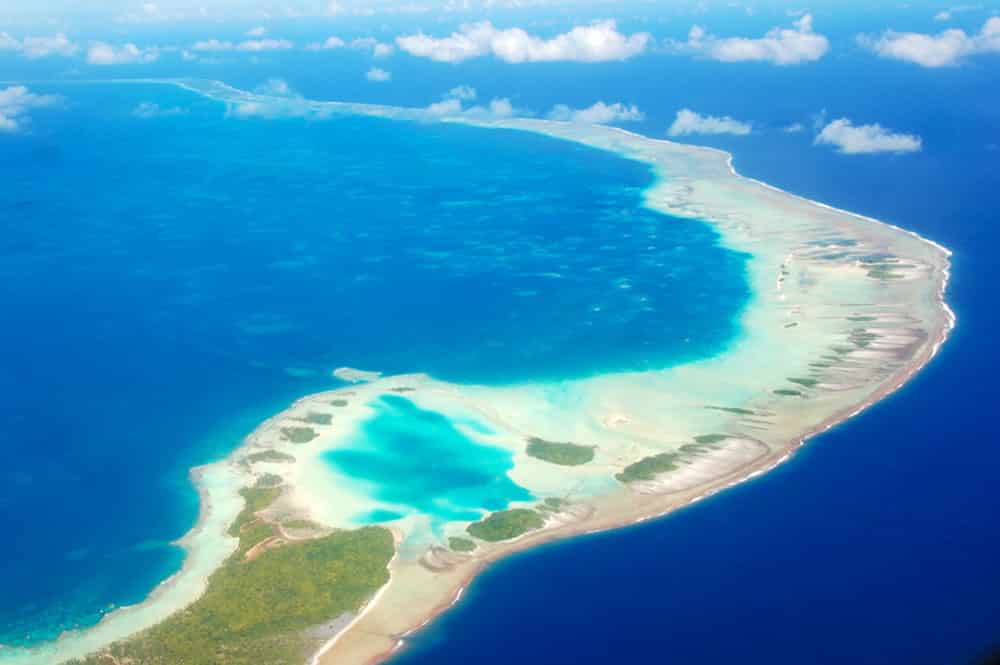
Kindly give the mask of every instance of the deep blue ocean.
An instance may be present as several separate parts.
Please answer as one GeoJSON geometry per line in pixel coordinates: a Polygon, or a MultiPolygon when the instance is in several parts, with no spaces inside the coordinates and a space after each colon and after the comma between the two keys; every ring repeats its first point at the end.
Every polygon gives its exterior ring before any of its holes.
{"type": "MultiPolygon", "coordinates": [[[[30,135],[0,137],[0,307],[0,433],[0,526],[11,541],[0,552],[0,605],[0,643],[28,643],[97,619],[110,606],[135,602],[180,565],[182,552],[168,544],[191,527],[198,510],[186,469],[224,455],[260,420],[302,394],[336,385],[328,370],[344,364],[386,371],[428,371],[448,379],[506,382],[666,364],[716,351],[736,334],[732,319],[747,296],[739,276],[745,258],[720,250],[708,226],[660,217],[638,208],[638,195],[650,176],[641,166],[575,146],[514,133],[344,118],[331,123],[235,121],[213,103],[170,88],[37,85],[70,101],[65,108],[35,111],[30,135]],[[186,115],[143,121],[130,113],[143,100],[188,109],[186,115]]],[[[392,85],[374,86],[362,78],[369,63],[360,52],[322,60],[300,53],[263,57],[260,62],[120,68],[115,76],[204,75],[249,88],[278,75],[308,97],[423,106],[460,83],[531,109],[621,100],[639,104],[647,118],[629,128],[660,138],[680,107],[754,122],[752,136],[691,138],[732,152],[739,171],[801,195],[899,224],[955,250],[950,296],[959,326],[937,359],[904,389],[858,418],[816,439],[784,467],[660,521],[540,548],[503,561],[478,578],[459,605],[412,640],[397,665],[510,662],[537,663],[849,663],[966,664],[1000,643],[999,447],[989,418],[997,390],[995,249],[1000,243],[1000,66],[994,55],[932,72],[852,50],[854,33],[887,28],[938,31],[931,13],[887,8],[850,17],[816,7],[815,23],[835,44],[830,56],[805,67],[730,65],[657,54],[610,65],[503,65],[484,59],[453,67],[398,56],[380,65],[393,70],[392,85]],[[845,116],[921,135],[925,149],[914,155],[843,156],[812,144],[812,120],[845,116]],[[780,130],[795,121],[808,128],[797,135],[780,130]]],[[[699,21],[717,32],[757,33],[788,20],[782,13],[762,11],[750,18],[709,14],[699,21]]],[[[50,61],[3,63],[0,77],[73,78],[50,61]]],[[[691,21],[637,14],[619,24],[682,38],[691,21]]],[[[969,15],[963,27],[976,30],[983,17],[969,15]]]]}

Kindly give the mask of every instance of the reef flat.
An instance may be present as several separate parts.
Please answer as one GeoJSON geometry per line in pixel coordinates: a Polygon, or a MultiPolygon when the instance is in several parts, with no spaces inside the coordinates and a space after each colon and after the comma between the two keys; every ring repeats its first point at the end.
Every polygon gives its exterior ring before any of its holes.
{"type": "MultiPolygon", "coordinates": [[[[365,559],[365,584],[343,600],[300,615],[265,635],[292,662],[312,647],[316,665],[367,663],[382,659],[405,643],[405,637],[455,602],[470,579],[486,565],[511,552],[554,539],[621,526],[661,515],[779,464],[810,436],[851,416],[898,388],[935,354],[955,322],[944,301],[950,252],[902,229],[815,203],[736,175],[727,153],[652,139],[611,128],[517,118],[489,122],[466,116],[431,118],[419,110],[268,98],[214,83],[174,82],[230,105],[260,105],[276,117],[359,113],[414,121],[446,120],[505,130],[530,131],[608,151],[650,165],[657,183],[645,192],[645,205],[671,215],[702,220],[718,230],[725,247],[748,254],[747,272],[754,298],[740,315],[741,336],[719,355],[663,370],[609,374],[569,381],[493,386],[451,384],[425,375],[381,376],[376,368],[336,370],[337,377],[355,383],[340,390],[308,396],[260,426],[230,458],[200,470],[202,497],[202,520],[188,547],[190,564],[139,610],[112,614],[85,636],[66,636],[55,655],[60,660],[103,649],[153,663],[140,646],[156,637],[165,617],[183,630],[183,616],[201,611],[257,562],[294,557],[299,547],[322,547],[328,538],[370,538],[369,557],[332,555],[331,565],[346,565],[343,579],[353,579],[356,559],[365,559]],[[447,435],[451,445],[477,457],[466,466],[449,466],[446,484],[439,465],[449,450],[410,441],[388,441],[404,429],[385,422],[386,411],[447,435]],[[402,444],[415,445],[405,478],[357,477],[358,465],[392,459],[402,444]],[[349,619],[324,632],[315,627],[347,614],[349,619]],[[484,462],[492,470],[481,479],[474,471],[484,462]],[[376,571],[389,566],[383,581],[376,571]]],[[[229,622],[214,639],[239,641],[243,626],[229,622]]],[[[314,586],[290,584],[295,594],[322,593],[328,585],[320,576],[314,586]]],[[[91,662],[115,662],[99,654],[91,662]]]]}

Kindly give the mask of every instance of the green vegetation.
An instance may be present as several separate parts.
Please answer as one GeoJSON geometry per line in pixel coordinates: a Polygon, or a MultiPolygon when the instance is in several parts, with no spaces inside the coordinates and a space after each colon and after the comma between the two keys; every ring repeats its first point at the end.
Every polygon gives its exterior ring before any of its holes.
{"type": "Polygon", "coordinates": [[[677,452],[667,452],[646,457],[628,466],[614,477],[624,484],[641,481],[652,481],[660,474],[676,470],[679,464],[705,451],[719,449],[718,444],[732,437],[725,434],[714,433],[695,436],[694,442],[680,446],[677,452]]]}
{"type": "Polygon", "coordinates": [[[877,334],[868,332],[866,329],[861,328],[855,330],[850,334],[849,338],[852,343],[861,348],[867,347],[871,342],[877,340],[880,336],[877,334]]]}
{"type": "Polygon", "coordinates": [[[893,255],[888,253],[873,253],[871,254],[864,255],[859,258],[860,262],[865,265],[875,265],[889,263],[896,263],[900,260],[893,255]]]}
{"type": "Polygon", "coordinates": [[[245,488],[239,491],[244,498],[245,502],[244,508],[237,517],[228,530],[229,535],[235,537],[239,536],[243,527],[252,522],[256,519],[256,513],[270,506],[280,495],[282,489],[275,487],[266,488],[245,488]]]}
{"type": "Polygon", "coordinates": [[[777,389],[773,391],[774,394],[782,396],[801,396],[802,394],[800,391],[788,389],[777,389]]]}
{"type": "Polygon", "coordinates": [[[799,326],[798,322],[792,322],[784,324],[784,328],[793,328],[799,326]]]}
{"type": "Polygon", "coordinates": [[[256,480],[255,487],[260,488],[276,487],[283,484],[283,480],[281,476],[270,473],[264,473],[256,480]]]}
{"type": "Polygon", "coordinates": [[[738,415],[755,415],[755,412],[752,410],[742,408],[728,407],[712,406],[708,406],[704,408],[706,408],[730,413],[738,415]]]}
{"type": "Polygon", "coordinates": [[[587,446],[571,443],[552,442],[535,437],[528,439],[527,454],[532,457],[555,464],[567,466],[573,466],[585,464],[593,460],[595,452],[595,446],[587,446]]]}
{"type": "Polygon", "coordinates": [[[414,392],[416,389],[409,387],[396,387],[389,389],[393,392],[402,394],[403,393],[414,392]]]}
{"type": "Polygon", "coordinates": [[[844,247],[849,247],[857,245],[857,241],[851,239],[834,238],[828,239],[810,241],[806,244],[823,247],[825,246],[844,247]]]}
{"type": "Polygon", "coordinates": [[[553,497],[549,497],[537,506],[537,510],[542,513],[551,513],[558,512],[562,507],[568,503],[568,502],[562,499],[553,497]]]}
{"type": "Polygon", "coordinates": [[[335,399],[330,402],[330,404],[335,407],[345,407],[349,404],[348,400],[344,399],[335,399]]]}
{"type": "Polygon", "coordinates": [[[470,539],[458,537],[451,537],[449,540],[449,545],[450,549],[456,552],[470,552],[476,549],[476,543],[470,539]]]}
{"type": "Polygon", "coordinates": [[[474,537],[490,542],[494,542],[512,539],[530,531],[538,529],[544,526],[544,521],[538,512],[528,509],[511,509],[493,513],[479,522],[473,523],[467,527],[467,532],[474,537]]]}
{"type": "Polygon", "coordinates": [[[838,252],[828,252],[821,255],[820,254],[818,258],[822,260],[833,261],[838,261],[852,257],[854,253],[843,251],[838,252]]]}
{"type": "Polygon", "coordinates": [[[100,653],[72,662],[76,665],[110,665],[118,663],[133,665],[300,665],[317,645],[306,637],[303,631],[344,613],[355,612],[389,579],[387,567],[394,550],[391,532],[381,527],[367,527],[353,531],[342,531],[317,539],[268,549],[249,561],[232,558],[211,576],[206,593],[193,604],[159,624],[100,653]]]}
{"type": "Polygon", "coordinates": [[[314,412],[310,411],[304,419],[308,423],[320,425],[330,425],[332,421],[332,415],[327,413],[314,412]]]}
{"type": "Polygon", "coordinates": [[[282,522],[282,526],[289,529],[298,530],[321,530],[323,527],[319,524],[310,520],[302,519],[295,519],[282,522]]]}
{"type": "Polygon", "coordinates": [[[231,557],[231,561],[241,561],[252,548],[266,540],[276,535],[273,524],[258,519],[243,527],[239,535],[240,540],[237,550],[231,557]]]}
{"type": "Polygon", "coordinates": [[[849,316],[846,320],[853,322],[872,322],[877,320],[877,317],[871,316],[849,316]]]}
{"type": "Polygon", "coordinates": [[[282,437],[287,440],[297,444],[303,444],[308,443],[319,436],[311,427],[281,427],[281,433],[282,437]]]}
{"type": "Polygon", "coordinates": [[[901,263],[898,258],[892,256],[887,254],[872,254],[862,258],[861,263],[868,269],[867,276],[874,279],[884,280],[889,279],[900,279],[905,276],[895,271],[901,269],[906,269],[914,267],[913,265],[901,263]]]}
{"type": "Polygon", "coordinates": [[[267,462],[289,463],[295,462],[295,457],[289,454],[273,450],[267,450],[250,454],[243,460],[248,463],[267,462]]]}
{"type": "Polygon", "coordinates": [[[629,483],[639,481],[653,481],[657,475],[665,472],[675,470],[680,457],[679,453],[662,453],[644,458],[628,466],[620,473],[615,476],[621,483],[629,483]]]}
{"type": "Polygon", "coordinates": [[[786,379],[792,383],[808,388],[814,387],[820,382],[816,379],[810,378],[802,378],[790,377],[786,379]]]}

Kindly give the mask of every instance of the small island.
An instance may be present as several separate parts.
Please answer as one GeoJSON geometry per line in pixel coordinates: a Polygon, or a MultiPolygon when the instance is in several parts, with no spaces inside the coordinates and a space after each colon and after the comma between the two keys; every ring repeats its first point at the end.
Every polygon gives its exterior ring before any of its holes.
{"type": "Polygon", "coordinates": [[[479,522],[475,522],[467,527],[467,532],[473,537],[490,542],[495,542],[514,539],[534,530],[544,527],[544,520],[538,512],[528,509],[510,509],[493,513],[479,522]]]}
{"type": "Polygon", "coordinates": [[[283,438],[297,444],[305,444],[320,436],[312,427],[290,426],[288,427],[283,427],[281,431],[283,438]]]}
{"type": "Polygon", "coordinates": [[[529,456],[554,464],[566,466],[574,466],[588,463],[594,459],[595,447],[591,446],[585,446],[573,443],[553,442],[532,436],[528,441],[528,445],[526,451],[529,456]]]}

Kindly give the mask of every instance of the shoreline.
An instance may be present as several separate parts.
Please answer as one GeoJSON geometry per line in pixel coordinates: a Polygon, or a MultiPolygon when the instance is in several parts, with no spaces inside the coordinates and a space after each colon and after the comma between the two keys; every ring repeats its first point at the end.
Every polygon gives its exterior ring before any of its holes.
{"type": "MultiPolygon", "coordinates": [[[[954,329],[957,320],[947,305],[942,301],[949,315],[949,324],[943,327],[931,350],[918,362],[913,364],[903,376],[845,414],[835,416],[820,424],[797,440],[790,442],[784,450],[766,455],[760,460],[749,464],[737,478],[721,478],[718,483],[703,487],[701,493],[667,510],[615,525],[599,527],[591,530],[562,532],[566,527],[533,535],[528,533],[506,548],[481,561],[472,571],[465,575],[452,600],[437,606],[428,613],[419,625],[400,635],[396,644],[389,651],[385,651],[365,661],[365,665],[381,665],[406,648],[406,638],[420,631],[459,603],[465,591],[483,571],[508,556],[539,546],[590,535],[604,534],[665,518],[694,504],[715,497],[729,489],[755,479],[764,477],[771,471],[792,459],[810,440],[857,416],[902,388],[935,357],[954,329]]],[[[310,661],[310,665],[323,665],[320,652],[310,661]]],[[[946,290],[947,278],[941,292],[946,290]]],[[[337,638],[348,631],[345,629],[337,638]]]]}
{"type": "Polygon", "coordinates": [[[4,665],[28,665],[39,662],[60,663],[89,654],[158,623],[187,606],[203,594],[210,576],[236,548],[237,539],[217,539],[220,525],[234,518],[241,506],[223,491],[213,487],[212,481],[224,483],[231,470],[223,461],[191,467],[189,477],[199,496],[199,512],[195,525],[180,538],[170,543],[184,549],[185,557],[180,569],[158,583],[141,602],[116,608],[102,616],[94,625],[80,629],[63,631],[55,640],[35,646],[6,649],[0,653],[0,662],[4,665]],[[217,473],[219,478],[208,478],[217,473]]]}
{"type": "MultiPolygon", "coordinates": [[[[739,173],[735,168],[733,155],[727,151],[648,137],[616,127],[607,128],[646,141],[661,143],[676,147],[714,152],[724,157],[729,173],[735,178],[806,204],[902,233],[942,253],[945,258],[935,296],[937,305],[944,313],[944,321],[936,330],[929,347],[915,357],[899,372],[860,402],[846,406],[789,441],[778,451],[767,454],[735,472],[700,487],[699,493],[663,510],[626,521],[585,529],[573,524],[524,536],[491,552],[462,576],[451,599],[440,602],[425,613],[418,625],[399,635],[394,645],[364,660],[365,665],[377,665],[387,662],[407,646],[406,638],[421,630],[460,601],[465,591],[486,568],[507,556],[541,545],[597,533],[606,533],[662,518],[703,500],[712,498],[730,488],[761,477],[793,458],[812,439],[857,416],[901,389],[934,359],[957,325],[957,317],[945,299],[951,275],[949,258],[954,254],[950,249],[911,230],[874,218],[809,199],[739,173]]],[[[644,161],[632,155],[617,152],[622,157],[644,161]]],[[[659,183],[653,182],[646,191],[654,190],[659,183]]],[[[483,126],[495,126],[490,123],[474,123],[483,126]]]]}
{"type": "MultiPolygon", "coordinates": [[[[448,583],[453,593],[422,615],[419,625],[398,635],[392,647],[362,661],[371,665],[384,662],[406,646],[406,638],[461,601],[471,581],[487,567],[508,555],[539,545],[583,535],[612,531],[662,517],[749,480],[759,478],[794,456],[811,438],[825,432],[859,414],[901,388],[935,357],[957,324],[957,318],[945,299],[950,276],[950,250],[912,231],[879,220],[807,199],[738,173],[733,164],[733,155],[726,151],[642,136],[617,127],[601,127],[602,131],[619,132],[645,142],[661,143],[683,152],[710,151],[724,157],[732,178],[815,207],[903,233],[944,254],[935,302],[946,316],[922,350],[860,401],[845,406],[776,449],[709,482],[659,497],[662,509],[621,522],[569,522],[490,547],[484,556],[475,558],[456,584],[448,583]]],[[[226,458],[217,462],[192,468],[190,475],[199,495],[199,515],[196,524],[175,543],[185,549],[185,560],[180,570],[159,583],[141,603],[115,609],[90,628],[65,634],[49,645],[74,646],[74,640],[83,643],[101,630],[110,632],[142,610],[169,609],[157,607],[172,593],[188,596],[166,614],[172,614],[200,597],[213,569],[203,576],[198,567],[199,537],[205,538],[220,519],[220,510],[225,513],[224,494],[214,498],[206,476],[213,470],[230,470],[238,456],[255,446],[258,434],[266,431],[292,409],[321,395],[338,393],[348,387],[302,396],[281,412],[261,422],[226,458]]],[[[380,608],[380,602],[399,579],[392,568],[400,563],[398,548],[389,564],[390,578],[351,621],[317,650],[308,661],[310,665],[329,665],[334,656],[327,656],[380,608]]],[[[514,123],[491,123],[459,118],[456,122],[488,128],[505,128],[521,131],[535,131],[551,138],[573,141],[651,165],[656,178],[643,192],[647,195],[666,183],[655,162],[563,134],[550,133],[514,123]]],[[[375,115],[393,111],[393,107],[347,104],[346,111],[375,115]]],[[[29,662],[43,652],[32,649],[23,661],[0,654],[0,664],[29,662]]],[[[166,82],[212,98],[212,94],[179,81],[166,82]]],[[[619,486],[610,501],[631,497],[632,490],[619,486]]],[[[724,236],[722,226],[707,218],[702,220],[724,236]]],[[[82,654],[56,655],[57,663],[82,654]]],[[[158,622],[161,618],[115,639],[119,639],[158,622]]],[[[534,120],[547,126],[560,123],[534,120]]],[[[569,130],[577,131],[581,126],[569,124],[569,130]]],[[[403,109],[402,119],[413,109],[403,109]]],[[[234,495],[239,486],[228,487],[234,495]]],[[[443,122],[457,119],[435,118],[443,122]]],[[[147,80],[142,83],[164,83],[147,80]]]]}
{"type": "Polygon", "coordinates": [[[336,645],[341,638],[368,613],[377,605],[378,601],[385,593],[393,582],[391,571],[392,564],[398,556],[398,549],[393,555],[389,562],[388,567],[390,571],[390,578],[366,603],[360,612],[355,616],[341,630],[322,645],[309,660],[309,665],[319,665],[323,655],[336,645]]]}

